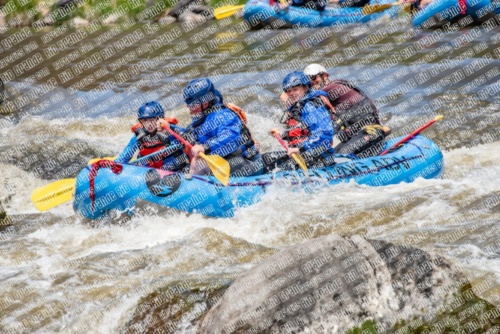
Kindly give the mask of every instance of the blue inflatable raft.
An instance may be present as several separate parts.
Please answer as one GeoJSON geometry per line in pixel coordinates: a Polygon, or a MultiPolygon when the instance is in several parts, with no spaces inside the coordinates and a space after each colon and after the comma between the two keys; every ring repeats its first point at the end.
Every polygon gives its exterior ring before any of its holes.
{"type": "MultiPolygon", "coordinates": [[[[360,184],[375,186],[380,186],[412,181],[419,177],[428,178],[436,178],[443,170],[443,157],[439,148],[430,140],[422,136],[418,135],[396,150],[385,155],[340,163],[330,167],[309,170],[310,182],[301,171],[283,172],[243,178],[231,178],[228,186],[224,187],[213,176],[194,176],[189,180],[182,174],[145,167],[139,167],[131,165],[124,165],[120,173],[109,168],[100,169],[94,176],[94,199],[91,199],[89,181],[90,165],[83,169],[77,177],[74,204],[75,211],[85,218],[96,219],[106,215],[111,211],[115,210],[132,214],[137,202],[144,201],[187,212],[197,212],[207,216],[218,217],[232,217],[237,208],[251,205],[259,201],[269,187],[278,186],[329,186],[353,180],[360,184]]],[[[396,138],[385,143],[387,148],[402,138],[396,138]]]]}
{"type": "MultiPolygon", "coordinates": [[[[245,6],[243,14],[243,17],[250,25],[254,29],[262,28],[266,26],[270,26],[275,29],[280,28],[307,27],[320,27],[336,25],[344,25],[354,23],[364,23],[386,16],[393,18],[397,17],[399,8],[397,6],[391,7],[369,14],[365,14],[363,7],[349,7],[345,8],[339,7],[328,7],[322,12],[302,7],[288,6],[282,10],[276,5],[270,5],[268,0],[249,0],[245,6]]],[[[375,5],[392,4],[395,0],[374,0],[367,5],[375,5]]]]}
{"type": "Polygon", "coordinates": [[[500,2],[489,0],[434,0],[431,4],[416,12],[412,22],[414,26],[424,28],[422,29],[440,27],[449,23],[456,24],[457,30],[472,24],[477,24],[485,22],[497,14],[500,14],[500,2]]]}

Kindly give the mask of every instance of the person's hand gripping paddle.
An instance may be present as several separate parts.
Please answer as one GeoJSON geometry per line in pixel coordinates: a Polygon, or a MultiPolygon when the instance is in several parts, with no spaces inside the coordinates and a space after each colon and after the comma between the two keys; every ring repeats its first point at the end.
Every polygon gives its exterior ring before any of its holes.
{"type": "MultiPolygon", "coordinates": [[[[293,152],[292,157],[304,172],[308,180],[310,181],[310,177],[309,175],[307,166],[303,158],[300,154],[296,154],[294,153],[293,152]]],[[[289,147],[288,146],[283,140],[277,130],[271,130],[271,134],[277,139],[284,148],[288,151],[289,147]]]]}
{"type": "MultiPolygon", "coordinates": [[[[207,155],[201,152],[200,151],[199,156],[204,159],[208,166],[214,175],[223,185],[227,186],[229,181],[230,173],[230,166],[228,161],[219,156],[215,155],[207,155]]],[[[177,139],[189,150],[191,150],[193,146],[182,137],[173,130],[168,124],[162,127],[177,139]]]]}

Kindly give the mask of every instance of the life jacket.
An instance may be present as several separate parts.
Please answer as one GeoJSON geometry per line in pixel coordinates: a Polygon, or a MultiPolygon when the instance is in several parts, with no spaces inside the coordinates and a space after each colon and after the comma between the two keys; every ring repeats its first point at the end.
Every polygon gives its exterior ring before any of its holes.
{"type": "Polygon", "coordinates": [[[244,140],[240,147],[237,151],[232,153],[232,155],[237,155],[241,154],[244,157],[250,159],[255,156],[258,152],[258,144],[253,138],[250,131],[247,126],[247,117],[245,112],[239,107],[231,103],[229,103],[222,105],[237,115],[240,120],[242,124],[242,128],[240,134],[240,135],[244,140]]]}
{"type": "Polygon", "coordinates": [[[335,133],[341,142],[345,142],[361,131],[365,126],[373,124],[380,124],[379,113],[378,109],[372,100],[360,89],[355,86],[350,82],[346,80],[334,80],[322,90],[329,94],[329,99],[335,109],[336,113],[330,113],[334,127],[335,133]],[[333,84],[340,84],[354,90],[362,96],[362,100],[347,108],[343,108],[336,98],[332,98],[330,91],[334,88],[328,89],[328,87],[333,84]]]}
{"type": "Polygon", "coordinates": [[[313,91],[289,107],[285,112],[285,119],[282,118],[282,123],[286,124],[287,129],[283,138],[287,140],[290,147],[295,147],[302,142],[308,140],[311,130],[310,132],[309,126],[303,123],[301,115],[301,111],[307,103],[312,103],[315,108],[324,108],[332,112],[330,108],[331,105],[326,97],[321,95],[320,91],[313,91]]]}
{"type": "MultiPolygon", "coordinates": [[[[169,137],[170,135],[166,133],[156,131],[154,134],[149,134],[140,123],[133,125],[131,131],[135,134],[139,147],[139,156],[142,157],[149,155],[171,145],[169,137]]],[[[148,166],[154,168],[161,168],[164,162],[162,158],[162,160],[152,162],[148,162],[148,166]]],[[[168,157],[177,157],[183,154],[183,150],[177,150],[168,157]]],[[[167,121],[172,124],[176,124],[179,122],[173,118],[166,118],[167,121]]]]}
{"type": "Polygon", "coordinates": [[[203,125],[208,114],[215,112],[224,108],[232,112],[237,115],[241,122],[240,136],[243,140],[238,149],[225,157],[229,157],[241,155],[245,158],[251,159],[257,154],[259,153],[256,143],[253,139],[250,131],[246,125],[247,121],[246,115],[243,110],[233,104],[230,103],[226,104],[218,104],[214,106],[209,110],[206,110],[201,118],[199,118],[188,127],[188,132],[184,135],[190,139],[193,144],[195,141],[193,137],[195,129],[203,125]]]}

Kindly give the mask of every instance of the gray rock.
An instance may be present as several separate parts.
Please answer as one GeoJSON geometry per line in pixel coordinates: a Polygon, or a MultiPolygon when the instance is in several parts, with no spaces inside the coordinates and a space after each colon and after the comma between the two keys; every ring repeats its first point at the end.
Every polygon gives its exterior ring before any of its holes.
{"type": "Polygon", "coordinates": [[[182,16],[178,17],[178,21],[181,22],[187,22],[200,24],[206,22],[207,18],[202,15],[193,13],[194,12],[186,11],[182,16]]]}
{"type": "Polygon", "coordinates": [[[213,10],[209,7],[205,5],[203,0],[181,0],[178,2],[168,10],[167,10],[165,15],[176,18],[177,21],[182,22],[203,23],[209,19],[213,18],[213,10]]]}
{"type": "Polygon", "coordinates": [[[462,275],[452,270],[448,262],[440,257],[412,247],[404,247],[377,240],[366,240],[358,236],[348,239],[334,235],[311,240],[280,251],[235,280],[198,326],[201,333],[341,333],[360,326],[370,320],[375,323],[379,332],[385,332],[404,319],[409,320],[435,312],[456,290],[454,284],[462,275]]]}
{"type": "Polygon", "coordinates": [[[0,79],[0,103],[2,103],[5,99],[5,87],[3,82],[1,78],[0,79]]]}

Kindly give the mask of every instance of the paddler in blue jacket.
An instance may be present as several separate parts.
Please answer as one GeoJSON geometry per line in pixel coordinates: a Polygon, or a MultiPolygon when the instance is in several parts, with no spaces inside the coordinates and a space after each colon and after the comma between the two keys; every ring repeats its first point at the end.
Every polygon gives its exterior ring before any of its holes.
{"type": "MultiPolygon", "coordinates": [[[[293,71],[284,78],[282,85],[283,91],[287,93],[289,100],[288,107],[283,116],[282,121],[287,127],[282,137],[289,142],[288,159],[279,158],[276,162],[278,167],[285,169],[296,168],[294,161],[290,157],[295,153],[300,153],[306,162],[308,168],[317,168],[335,164],[334,159],[334,151],[331,146],[333,141],[334,131],[330,117],[328,108],[331,108],[325,92],[311,89],[311,82],[308,76],[300,71],[293,71]]],[[[273,158],[271,155],[264,158],[267,165],[273,158]]],[[[277,130],[273,128],[272,132],[277,130]]]]}
{"type": "MultiPolygon", "coordinates": [[[[160,104],[155,101],[144,103],[138,110],[138,117],[139,123],[133,126],[131,130],[134,134],[126,147],[114,162],[128,163],[137,152],[139,153],[139,158],[161,150],[168,147],[172,147],[165,154],[161,154],[158,158],[148,162],[148,167],[159,168],[166,170],[182,172],[187,172],[189,168],[188,162],[188,158],[184,152],[182,144],[176,139],[163,129],[161,123],[164,122],[164,111],[160,104]]],[[[169,119],[169,124],[176,124],[176,119],[169,119]]],[[[175,125],[171,125],[172,128],[176,129],[175,125]]]]}
{"type": "Polygon", "coordinates": [[[249,130],[245,125],[239,115],[222,103],[212,82],[207,78],[201,78],[190,81],[185,88],[183,93],[185,101],[190,111],[192,123],[185,131],[184,135],[193,145],[191,152],[193,158],[191,162],[191,174],[205,174],[209,172],[205,162],[198,154],[202,153],[221,156],[229,162],[231,169],[231,176],[248,176],[259,175],[263,173],[263,166],[262,159],[249,130]]]}

